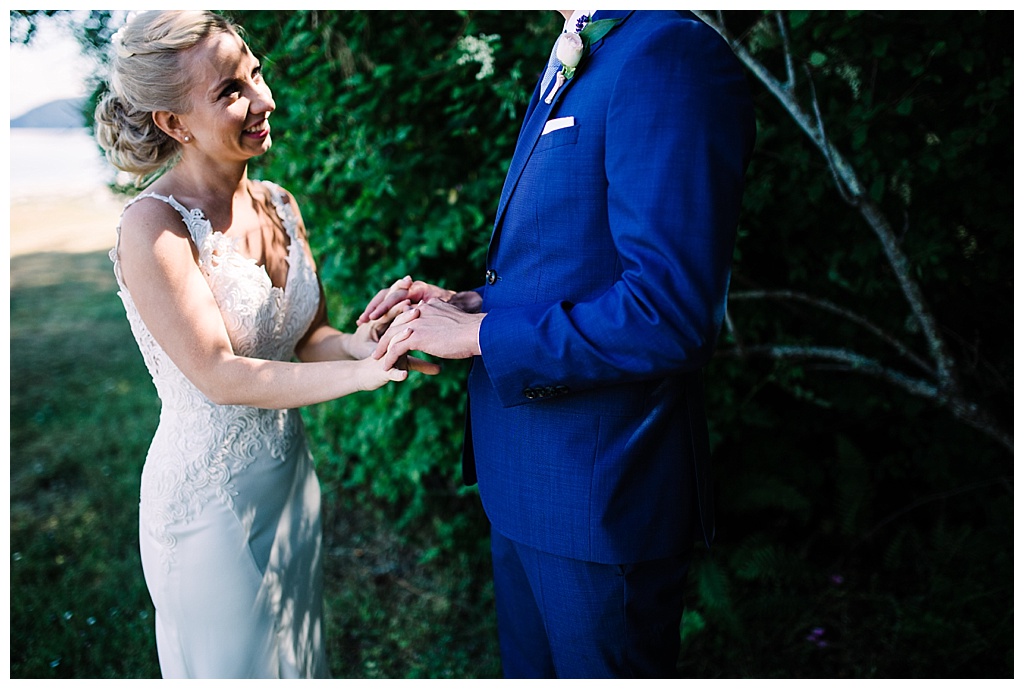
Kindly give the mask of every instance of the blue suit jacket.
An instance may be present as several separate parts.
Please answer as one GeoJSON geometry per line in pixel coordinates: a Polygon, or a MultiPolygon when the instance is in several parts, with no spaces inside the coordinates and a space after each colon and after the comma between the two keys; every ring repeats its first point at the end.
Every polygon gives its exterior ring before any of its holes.
{"type": "Polygon", "coordinates": [[[711,355],[722,322],[745,172],[754,139],[754,119],[747,80],[737,59],[717,33],[687,12],[601,12],[594,19],[618,17],[621,23],[598,43],[550,105],[542,101],[538,85],[530,102],[500,200],[488,255],[480,341],[482,356],[475,359],[470,375],[464,470],[467,483],[478,481],[483,506],[494,528],[509,538],[552,554],[596,562],[623,563],[666,557],[685,551],[699,533],[709,544],[713,533],[707,463],[709,451],[699,371],[711,355]],[[571,116],[575,125],[540,135],[547,120],[571,116]]]}

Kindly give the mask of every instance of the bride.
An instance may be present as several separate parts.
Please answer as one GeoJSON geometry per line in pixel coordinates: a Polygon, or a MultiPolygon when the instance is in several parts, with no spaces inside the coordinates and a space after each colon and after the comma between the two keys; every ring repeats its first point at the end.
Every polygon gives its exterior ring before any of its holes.
{"type": "MultiPolygon", "coordinates": [[[[247,162],[269,149],[275,103],[255,57],[227,19],[206,11],[153,11],[136,15],[115,35],[110,90],[96,108],[96,137],[115,167],[135,175],[138,186],[156,180],[125,206],[111,258],[128,319],[161,400],[161,418],[143,468],[140,507],[140,546],[145,577],[156,611],[157,648],[163,677],[326,677],[322,613],[320,490],[297,408],[406,379],[408,372],[368,357],[383,329],[408,317],[401,305],[379,320],[345,334],[329,326],[322,290],[295,198],[280,185],[248,179],[247,162]]],[[[431,375],[437,366],[409,358],[405,366],[431,375]]]]}

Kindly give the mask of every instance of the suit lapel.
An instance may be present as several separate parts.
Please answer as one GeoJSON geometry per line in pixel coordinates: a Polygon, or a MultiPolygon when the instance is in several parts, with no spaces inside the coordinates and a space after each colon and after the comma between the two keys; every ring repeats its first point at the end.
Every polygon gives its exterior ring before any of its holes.
{"type": "Polygon", "coordinates": [[[531,104],[530,111],[521,131],[509,168],[499,201],[495,222],[495,234],[503,217],[506,206],[533,151],[550,114],[562,95],[563,87],[550,105],[545,103],[535,94],[531,104]]]}
{"type": "MultiPolygon", "coordinates": [[[[560,101],[576,81],[585,74],[585,69],[580,76],[568,81],[557,91],[551,104],[544,103],[539,82],[531,99],[500,197],[490,244],[488,254],[495,244],[507,205],[517,185],[519,179],[541,135],[544,126],[552,112],[557,108],[560,101]]],[[[620,19],[620,25],[628,19],[632,11],[600,11],[595,13],[593,20],[616,18],[620,19]]],[[[587,61],[591,60],[607,39],[614,34],[614,30],[591,46],[587,61]]]]}

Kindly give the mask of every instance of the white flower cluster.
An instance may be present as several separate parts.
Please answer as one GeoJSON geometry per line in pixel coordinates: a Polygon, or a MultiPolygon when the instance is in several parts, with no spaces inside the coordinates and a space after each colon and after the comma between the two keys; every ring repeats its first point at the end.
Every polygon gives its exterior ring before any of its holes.
{"type": "Polygon", "coordinates": [[[491,44],[500,40],[500,36],[496,34],[485,35],[481,34],[477,36],[465,36],[459,39],[458,47],[462,54],[456,62],[460,65],[475,61],[481,65],[476,77],[478,81],[494,74],[494,48],[491,44]]]}
{"type": "Polygon", "coordinates": [[[110,41],[117,55],[122,58],[131,57],[135,53],[126,49],[123,44],[123,38],[126,27],[138,13],[135,11],[130,11],[126,18],[125,24],[120,27],[112,36],[110,41]]]}
{"type": "Polygon", "coordinates": [[[116,52],[120,55],[125,51],[122,43],[125,27],[121,26],[112,36],[110,40],[116,52]]]}

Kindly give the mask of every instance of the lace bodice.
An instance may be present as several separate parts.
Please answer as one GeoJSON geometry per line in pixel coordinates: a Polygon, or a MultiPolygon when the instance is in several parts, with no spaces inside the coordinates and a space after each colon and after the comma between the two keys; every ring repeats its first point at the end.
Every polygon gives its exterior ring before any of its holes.
{"type": "MultiPolygon", "coordinates": [[[[160,347],[141,318],[122,277],[117,246],[110,253],[129,323],[161,400],[160,424],[151,446],[143,476],[140,519],[166,548],[166,564],[171,563],[175,541],[168,528],[174,523],[189,523],[211,497],[231,504],[237,492],[235,484],[242,471],[260,457],[285,462],[302,440],[302,425],[297,410],[276,410],[214,404],[186,377],[160,347]]],[[[292,359],[296,345],[307,330],[319,306],[320,292],[315,270],[305,251],[298,227],[298,217],[281,187],[264,181],[289,238],[287,279],[283,288],[274,286],[264,267],[240,253],[233,240],[213,228],[201,209],[188,209],[172,197],[148,193],[133,198],[125,208],[146,197],[164,201],[179,211],[198,252],[198,266],[206,279],[221,312],[234,352],[240,356],[283,361],[292,359]]]]}

